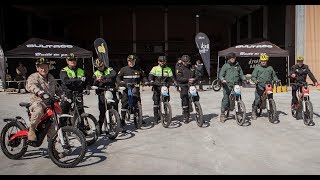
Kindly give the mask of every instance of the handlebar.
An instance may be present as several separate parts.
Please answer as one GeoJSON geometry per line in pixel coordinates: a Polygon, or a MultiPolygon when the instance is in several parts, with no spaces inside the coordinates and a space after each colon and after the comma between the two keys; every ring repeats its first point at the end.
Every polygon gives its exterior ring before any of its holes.
{"type": "Polygon", "coordinates": [[[290,83],[290,85],[296,85],[301,86],[305,86],[309,85],[314,86],[314,84],[310,84],[306,82],[301,82],[303,83],[290,83]]]}
{"type": "Polygon", "coordinates": [[[175,84],[174,83],[160,82],[153,82],[149,84],[151,85],[149,86],[175,86],[175,84]]]}
{"type": "Polygon", "coordinates": [[[108,87],[103,87],[91,86],[91,89],[95,90],[100,89],[98,90],[110,91],[114,91],[115,89],[111,87],[106,86],[108,87]]]}

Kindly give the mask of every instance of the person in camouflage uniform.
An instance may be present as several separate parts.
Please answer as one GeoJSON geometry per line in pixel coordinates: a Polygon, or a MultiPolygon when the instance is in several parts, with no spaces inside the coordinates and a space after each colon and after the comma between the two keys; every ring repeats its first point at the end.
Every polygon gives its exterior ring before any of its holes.
{"type": "MultiPolygon", "coordinates": [[[[63,91],[59,88],[58,89],[57,83],[53,76],[54,75],[49,74],[49,66],[50,62],[45,58],[41,58],[36,61],[36,67],[37,71],[29,76],[26,83],[26,90],[31,93],[32,93],[30,110],[31,114],[31,119],[30,126],[28,134],[28,141],[36,141],[37,139],[35,132],[35,129],[37,124],[44,114],[44,110],[48,107],[46,106],[49,96],[54,96],[55,94],[59,96],[63,95],[63,91]]],[[[49,130],[47,135],[48,139],[51,138],[54,133],[54,126],[51,126],[49,130]]]]}

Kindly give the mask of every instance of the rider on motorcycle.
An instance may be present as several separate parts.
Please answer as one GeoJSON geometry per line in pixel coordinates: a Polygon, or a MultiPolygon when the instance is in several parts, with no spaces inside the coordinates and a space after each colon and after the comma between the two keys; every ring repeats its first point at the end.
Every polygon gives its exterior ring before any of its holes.
{"type": "Polygon", "coordinates": [[[158,113],[159,112],[159,108],[161,91],[161,86],[157,85],[153,85],[153,83],[162,83],[164,82],[169,83],[175,82],[175,81],[171,68],[167,66],[167,60],[166,56],[159,56],[158,59],[158,66],[154,66],[150,72],[149,75],[149,79],[151,86],[152,84],[154,106],[153,105],[154,115],[156,125],[160,119],[160,117],[158,113]]]}
{"type": "MultiPolygon", "coordinates": [[[[191,66],[190,60],[190,56],[186,55],[184,55],[181,57],[182,63],[182,65],[176,69],[176,78],[178,83],[186,86],[181,86],[180,97],[182,102],[183,116],[183,120],[185,124],[189,123],[190,112],[189,111],[189,98],[188,93],[189,87],[188,89],[188,84],[192,84],[198,81],[198,77],[196,72],[195,74],[195,68],[194,70],[191,66]]],[[[199,97],[200,96],[196,97],[199,98],[199,97]]]]}
{"type": "MultiPolygon", "coordinates": [[[[294,83],[302,83],[306,82],[307,74],[313,82],[315,86],[318,86],[318,83],[313,74],[307,65],[303,63],[304,59],[302,56],[298,56],[296,60],[297,60],[297,64],[293,65],[291,69],[290,76],[294,81],[294,83]]],[[[294,108],[294,106],[297,102],[298,100],[296,95],[296,91],[300,88],[302,88],[297,85],[292,85],[292,98],[291,107],[294,108]]]]}
{"type": "MultiPolygon", "coordinates": [[[[32,94],[31,99],[31,103],[30,110],[31,114],[30,123],[30,127],[28,133],[28,141],[36,141],[37,139],[35,132],[35,129],[40,119],[44,116],[44,111],[47,106],[49,96],[53,96],[56,95],[60,96],[64,93],[59,87],[58,89],[57,83],[53,76],[54,75],[49,74],[49,67],[50,61],[44,58],[40,58],[36,60],[36,67],[37,71],[29,76],[26,83],[26,90],[32,94]]],[[[51,126],[47,134],[47,139],[50,139],[53,135],[55,131],[54,126],[51,126]]]]}
{"type": "Polygon", "coordinates": [[[220,81],[221,80],[223,87],[223,98],[221,103],[221,107],[220,122],[224,123],[226,119],[225,115],[225,111],[229,108],[230,104],[229,100],[229,96],[231,92],[234,87],[234,83],[246,80],[241,67],[237,61],[236,63],[236,54],[234,53],[229,53],[227,56],[228,61],[223,66],[221,69],[219,77],[220,81]]]}
{"type": "Polygon", "coordinates": [[[258,108],[259,103],[260,105],[261,97],[265,90],[265,83],[268,82],[280,82],[280,80],[278,79],[274,70],[272,67],[267,65],[267,61],[269,60],[269,56],[267,54],[263,53],[260,56],[260,65],[256,66],[253,71],[252,74],[252,81],[256,84],[255,99],[252,105],[252,119],[255,120],[257,119],[256,111],[258,108]]]}
{"type": "MultiPolygon", "coordinates": [[[[127,58],[128,66],[121,68],[116,79],[117,82],[119,86],[126,86],[127,83],[134,83],[139,84],[142,80],[145,84],[149,84],[146,76],[144,72],[140,67],[136,65],[136,59],[137,59],[135,55],[129,55],[127,58]]],[[[121,110],[121,122],[122,132],[125,132],[125,124],[126,126],[125,119],[126,113],[128,109],[128,88],[123,91],[121,102],[122,105],[121,110]]],[[[140,97],[140,90],[137,86],[132,89],[132,93],[137,95],[137,97],[140,97]]],[[[145,124],[144,120],[142,123],[145,124]]]]}
{"type": "MultiPolygon", "coordinates": [[[[66,57],[67,66],[60,70],[60,78],[62,83],[61,86],[65,94],[68,99],[73,99],[73,95],[72,93],[73,91],[77,91],[81,94],[85,88],[86,82],[85,71],[77,66],[77,59],[73,53],[70,53],[70,55],[66,57]]],[[[71,103],[67,101],[63,101],[61,104],[61,107],[64,114],[68,114],[70,110],[71,106],[71,103]]],[[[84,109],[83,108],[79,108],[79,112],[81,115],[84,111],[84,109]]],[[[62,122],[66,122],[63,117],[62,122]]],[[[80,103],[83,104],[83,101],[80,103]]]]}
{"type": "MultiPolygon", "coordinates": [[[[110,67],[106,67],[105,63],[102,60],[96,59],[95,64],[95,66],[98,70],[95,71],[93,77],[94,80],[93,85],[102,88],[108,87],[111,88],[115,88],[115,83],[117,72],[110,67]]],[[[98,105],[100,113],[99,117],[100,133],[102,128],[102,127],[105,117],[106,111],[105,102],[104,91],[100,89],[96,89],[96,93],[98,96],[98,105]]],[[[115,102],[115,110],[118,111],[118,99],[116,95],[116,90],[112,91],[113,99],[115,102]]]]}

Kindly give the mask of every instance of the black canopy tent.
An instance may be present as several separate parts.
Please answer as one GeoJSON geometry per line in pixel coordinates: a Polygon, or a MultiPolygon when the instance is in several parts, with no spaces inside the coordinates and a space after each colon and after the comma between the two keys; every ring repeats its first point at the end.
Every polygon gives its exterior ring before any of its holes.
{"type": "Polygon", "coordinates": [[[37,38],[32,38],[20,45],[16,48],[5,52],[5,60],[7,63],[7,59],[12,58],[19,59],[21,58],[33,60],[33,59],[41,57],[50,58],[61,59],[65,59],[70,53],[74,53],[76,57],[81,58],[84,65],[84,59],[86,58],[90,58],[92,63],[93,63],[93,56],[92,52],[76,46],[60,42],[51,41],[37,38]]]}
{"type": "MultiPolygon", "coordinates": [[[[287,62],[286,63],[286,74],[290,73],[289,72],[289,52],[285,50],[282,49],[276,45],[268,41],[264,41],[262,42],[251,44],[244,44],[235,46],[218,52],[218,58],[217,77],[219,73],[219,65],[220,57],[222,57],[226,56],[230,53],[232,52],[236,54],[236,57],[259,57],[261,53],[265,53],[270,57],[285,57],[287,62]]],[[[287,77],[286,79],[286,83],[290,83],[290,82],[287,77]]]]}

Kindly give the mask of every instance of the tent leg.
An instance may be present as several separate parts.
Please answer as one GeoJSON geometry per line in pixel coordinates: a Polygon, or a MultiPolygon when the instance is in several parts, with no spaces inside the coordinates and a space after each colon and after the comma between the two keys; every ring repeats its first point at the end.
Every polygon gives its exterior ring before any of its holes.
{"type": "Polygon", "coordinates": [[[220,58],[218,55],[218,59],[217,72],[217,78],[218,80],[219,68],[219,60],[220,62],[219,58],[220,58]]]}
{"type": "Polygon", "coordinates": [[[92,71],[94,74],[94,61],[92,56],[92,67],[93,71],[92,71]]]}
{"type": "Polygon", "coordinates": [[[288,75],[287,79],[288,83],[287,83],[290,87],[290,76],[289,63],[289,55],[287,58],[287,77],[288,75]]]}

